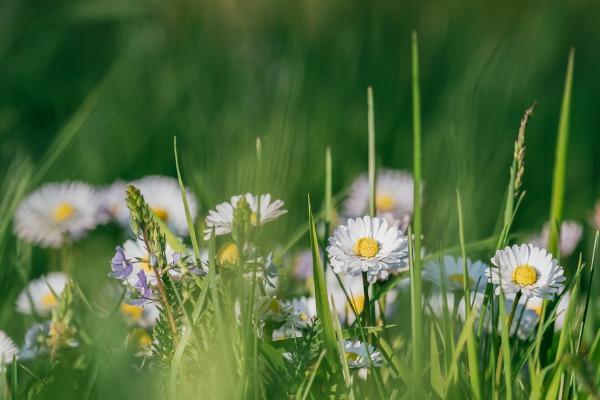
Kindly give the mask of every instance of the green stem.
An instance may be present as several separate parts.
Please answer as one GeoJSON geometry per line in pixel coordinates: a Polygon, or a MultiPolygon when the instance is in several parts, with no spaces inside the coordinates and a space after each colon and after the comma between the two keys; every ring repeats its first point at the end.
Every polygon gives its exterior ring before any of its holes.
{"type": "MultiPolygon", "coordinates": [[[[507,327],[509,337],[511,330],[512,324],[517,307],[521,297],[521,293],[519,291],[514,299],[508,321],[507,327]]],[[[503,359],[502,344],[499,349],[498,356],[496,371],[496,385],[499,386],[500,384],[500,380],[502,375],[503,359]]],[[[516,325],[515,330],[515,334],[518,327],[516,325]]]]}

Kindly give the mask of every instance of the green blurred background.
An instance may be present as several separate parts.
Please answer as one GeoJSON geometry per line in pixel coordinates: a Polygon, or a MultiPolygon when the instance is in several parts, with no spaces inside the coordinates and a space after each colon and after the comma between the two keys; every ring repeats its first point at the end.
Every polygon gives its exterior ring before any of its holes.
{"type": "MultiPolygon", "coordinates": [[[[333,148],[334,191],[343,190],[367,165],[366,86],[374,87],[378,165],[411,170],[410,32],[416,29],[420,40],[425,193],[425,235],[429,248],[457,244],[455,189],[461,188],[468,241],[491,236],[501,210],[514,141],[523,111],[535,101],[539,103],[527,130],[525,188],[528,192],[516,224],[518,231],[536,232],[547,219],[559,112],[569,48],[576,48],[565,208],[564,216],[586,222],[600,193],[599,74],[600,3],[596,1],[446,1],[410,2],[318,0],[280,1],[53,1],[3,0],[0,4],[0,163],[6,175],[16,172],[9,167],[15,160],[53,166],[39,173],[40,181],[79,179],[103,186],[118,178],[132,179],[151,174],[175,175],[172,136],[177,136],[184,177],[202,201],[202,214],[231,195],[254,188],[255,138],[262,137],[264,150],[263,188],[285,201],[290,214],[268,228],[285,238],[305,222],[307,192],[319,204],[322,197],[325,147],[333,148]],[[48,162],[48,154],[61,154],[55,163],[48,162]]],[[[125,237],[117,228],[103,227],[75,248],[79,275],[104,278],[115,245],[125,237]]],[[[2,287],[16,293],[23,286],[4,269],[2,287]]],[[[34,270],[45,271],[45,255],[35,250],[34,270]]],[[[9,321],[12,307],[2,308],[2,323],[9,321]]],[[[15,266],[13,252],[7,253],[3,262],[15,266]]],[[[105,371],[108,392],[115,375],[105,371]]]]}

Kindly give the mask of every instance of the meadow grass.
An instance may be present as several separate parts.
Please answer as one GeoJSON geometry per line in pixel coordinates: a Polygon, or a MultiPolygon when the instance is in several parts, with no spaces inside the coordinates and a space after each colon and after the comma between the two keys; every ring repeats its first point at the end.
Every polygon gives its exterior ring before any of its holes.
{"type": "MultiPolygon", "coordinates": [[[[516,138],[512,162],[508,146],[481,145],[481,156],[491,161],[488,170],[491,182],[503,175],[503,190],[493,189],[491,207],[475,204],[489,184],[476,185],[486,171],[473,171],[468,132],[449,148],[465,147],[464,160],[454,156],[448,163],[435,161],[447,154],[433,152],[447,141],[435,132],[444,122],[427,121],[429,100],[422,103],[421,88],[433,85],[420,79],[420,66],[417,36],[414,32],[410,42],[410,79],[398,87],[412,94],[412,137],[405,128],[396,140],[388,132],[393,124],[386,116],[380,126],[379,107],[387,111],[390,89],[367,86],[367,107],[363,106],[360,139],[345,142],[335,135],[314,135],[315,143],[290,133],[253,138],[224,134],[220,145],[232,147],[230,154],[212,154],[205,159],[191,148],[217,146],[216,136],[207,133],[203,142],[189,134],[173,141],[173,152],[156,160],[161,166],[143,173],[165,170],[175,176],[187,234],[176,233],[144,197],[129,200],[134,227],[143,234],[148,253],[147,263],[158,277],[158,314],[154,328],[144,328],[154,341],[143,356],[131,342],[135,329],[126,323],[121,311],[133,288],[120,286],[117,295],[107,293],[109,263],[114,247],[133,235],[117,224],[99,226],[86,240],[46,250],[16,238],[11,230],[16,210],[27,194],[52,178],[70,178],[68,169],[59,163],[81,146],[85,123],[114,114],[107,97],[124,81],[111,71],[92,89],[35,163],[18,155],[5,171],[0,202],[0,255],[6,266],[1,274],[5,301],[0,310],[2,327],[24,352],[24,333],[33,322],[51,321],[51,330],[39,340],[45,351],[30,359],[15,356],[5,360],[0,385],[4,398],[104,398],[108,396],[164,398],[482,398],[598,398],[600,348],[594,278],[598,233],[586,233],[594,242],[571,255],[560,254],[560,224],[567,208],[570,124],[575,51],[569,55],[560,113],[549,205],[547,248],[566,270],[565,292],[571,293],[566,307],[559,312],[562,294],[543,302],[537,323],[523,338],[518,331],[526,317],[517,300],[511,302],[489,282],[481,292],[471,289],[468,258],[488,263],[494,252],[508,245],[528,242],[528,235],[539,229],[524,224],[521,214],[532,215],[529,194],[541,185],[534,180],[541,170],[530,161],[544,157],[524,129],[533,109],[527,110],[516,138]],[[365,215],[378,219],[378,185],[384,166],[407,166],[411,158],[413,206],[406,232],[408,269],[370,283],[366,270],[360,275],[361,289],[358,294],[342,273],[332,274],[330,236],[346,222],[344,207],[353,189],[349,178],[366,167],[367,197],[365,215]],[[231,232],[224,236],[193,215],[195,198],[204,206],[201,216],[232,193],[248,192],[283,198],[289,213],[263,227],[260,195],[250,204],[233,207],[231,232]],[[49,316],[16,314],[13,306],[21,289],[34,278],[52,271],[67,271],[73,278],[61,294],[50,288],[58,303],[49,316]],[[315,315],[299,319],[290,331],[281,331],[296,312],[284,302],[301,296],[315,299],[315,315]],[[462,278],[460,290],[451,289],[442,257],[454,255],[462,278]],[[310,277],[294,277],[295,256],[305,249],[310,249],[310,277]],[[424,277],[428,263],[439,263],[440,289],[424,277]],[[167,247],[190,256],[188,265],[169,264],[167,247]],[[230,266],[223,261],[226,247],[233,243],[237,256],[230,266]],[[289,167],[291,155],[305,156],[303,168],[289,167]],[[349,350],[349,342],[360,342],[365,353],[359,356],[349,350]],[[441,294],[441,314],[435,315],[432,295],[441,294]],[[451,196],[441,196],[444,185],[454,185],[451,196]],[[183,268],[181,275],[170,275],[169,268],[183,268]],[[402,155],[396,155],[386,147],[400,148],[402,155]],[[559,316],[563,320],[561,329],[554,330],[559,316]],[[357,294],[363,296],[364,305],[356,303],[357,294]],[[195,276],[187,270],[201,267],[195,276]]],[[[300,103],[314,114],[322,131],[333,124],[328,117],[292,96],[277,93],[272,117],[260,128],[288,132],[298,129],[288,111],[300,103]]],[[[122,18],[133,10],[116,7],[107,14],[85,4],[78,9],[79,18],[122,18]]],[[[211,119],[201,112],[205,130],[220,130],[226,122],[211,119]]],[[[132,134],[122,139],[125,147],[148,136],[132,134]]],[[[185,127],[191,115],[183,111],[173,120],[185,127]]],[[[134,71],[129,63],[113,66],[131,77],[134,71]]],[[[244,130],[233,120],[225,131],[244,130]]],[[[192,104],[201,108],[203,101],[194,97],[192,104]]],[[[408,70],[406,59],[395,67],[408,70]]],[[[90,169],[100,168],[92,156],[90,169]]],[[[549,183],[549,171],[540,181],[549,183]]]]}

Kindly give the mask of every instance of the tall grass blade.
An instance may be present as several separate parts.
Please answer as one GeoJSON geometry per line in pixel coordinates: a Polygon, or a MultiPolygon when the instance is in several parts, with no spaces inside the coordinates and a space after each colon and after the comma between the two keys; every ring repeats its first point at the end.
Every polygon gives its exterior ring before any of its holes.
{"type": "Polygon", "coordinates": [[[412,334],[413,354],[413,363],[414,373],[418,378],[418,382],[415,386],[418,394],[423,370],[423,330],[421,312],[422,312],[421,289],[421,247],[422,225],[421,216],[421,116],[420,105],[418,49],[417,32],[412,32],[412,94],[413,116],[413,166],[414,188],[414,211],[412,229],[414,236],[414,248],[412,252],[412,262],[410,266],[413,271],[411,274],[411,295],[412,334]]]}
{"type": "Polygon", "coordinates": [[[317,314],[322,326],[324,348],[327,352],[326,356],[333,370],[338,370],[337,349],[334,326],[330,309],[324,270],[321,261],[319,250],[318,239],[309,195],[308,200],[308,211],[310,240],[313,262],[313,274],[315,295],[317,306],[317,314]]]}
{"type": "Polygon", "coordinates": [[[570,111],[571,98],[573,74],[574,54],[574,49],[572,48],[569,55],[559,122],[557,143],[554,166],[553,177],[551,200],[550,219],[549,218],[550,232],[548,243],[548,251],[554,254],[558,254],[558,225],[562,218],[562,212],[564,197],[565,178],[567,159],[567,150],[569,133],[570,111]]]}

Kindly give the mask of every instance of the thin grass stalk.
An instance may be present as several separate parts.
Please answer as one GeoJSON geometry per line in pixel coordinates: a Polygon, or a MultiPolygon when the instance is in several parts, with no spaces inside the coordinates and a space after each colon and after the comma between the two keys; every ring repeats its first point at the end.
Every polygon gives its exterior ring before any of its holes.
{"type": "Polygon", "coordinates": [[[411,302],[412,327],[413,363],[414,373],[418,378],[418,382],[415,386],[418,396],[420,389],[421,375],[423,371],[423,362],[424,358],[423,349],[423,331],[421,311],[422,311],[421,288],[421,237],[422,233],[421,210],[421,117],[420,104],[418,48],[417,33],[413,31],[412,36],[412,94],[413,116],[413,163],[414,193],[414,213],[413,218],[414,248],[412,252],[412,263],[410,266],[413,271],[411,275],[411,291],[412,295],[411,302]]]}
{"type": "MultiPolygon", "coordinates": [[[[469,282],[469,276],[468,272],[464,236],[464,230],[462,206],[460,191],[456,189],[459,230],[459,238],[461,246],[461,251],[463,263],[463,287],[466,318],[472,313],[471,306],[469,282]]],[[[476,399],[481,399],[481,390],[479,372],[479,367],[477,351],[474,334],[474,331],[470,331],[467,337],[467,354],[470,380],[472,393],[476,399]]]]}
{"type": "MultiPolygon", "coordinates": [[[[376,170],[375,133],[373,92],[372,87],[369,86],[367,90],[368,122],[368,172],[369,194],[369,216],[372,218],[376,216],[376,170]]],[[[375,317],[374,314],[374,305],[371,304],[369,293],[370,284],[367,279],[367,273],[363,272],[362,276],[364,296],[365,301],[364,308],[364,320],[363,322],[365,326],[374,326],[375,317]]]]}
{"type": "Polygon", "coordinates": [[[557,223],[561,222],[564,196],[565,179],[569,131],[570,111],[573,73],[574,55],[574,49],[572,48],[569,55],[560,115],[558,131],[558,135],[553,174],[550,215],[549,217],[550,231],[548,242],[548,249],[552,254],[557,254],[558,246],[558,230],[557,223]]]}

